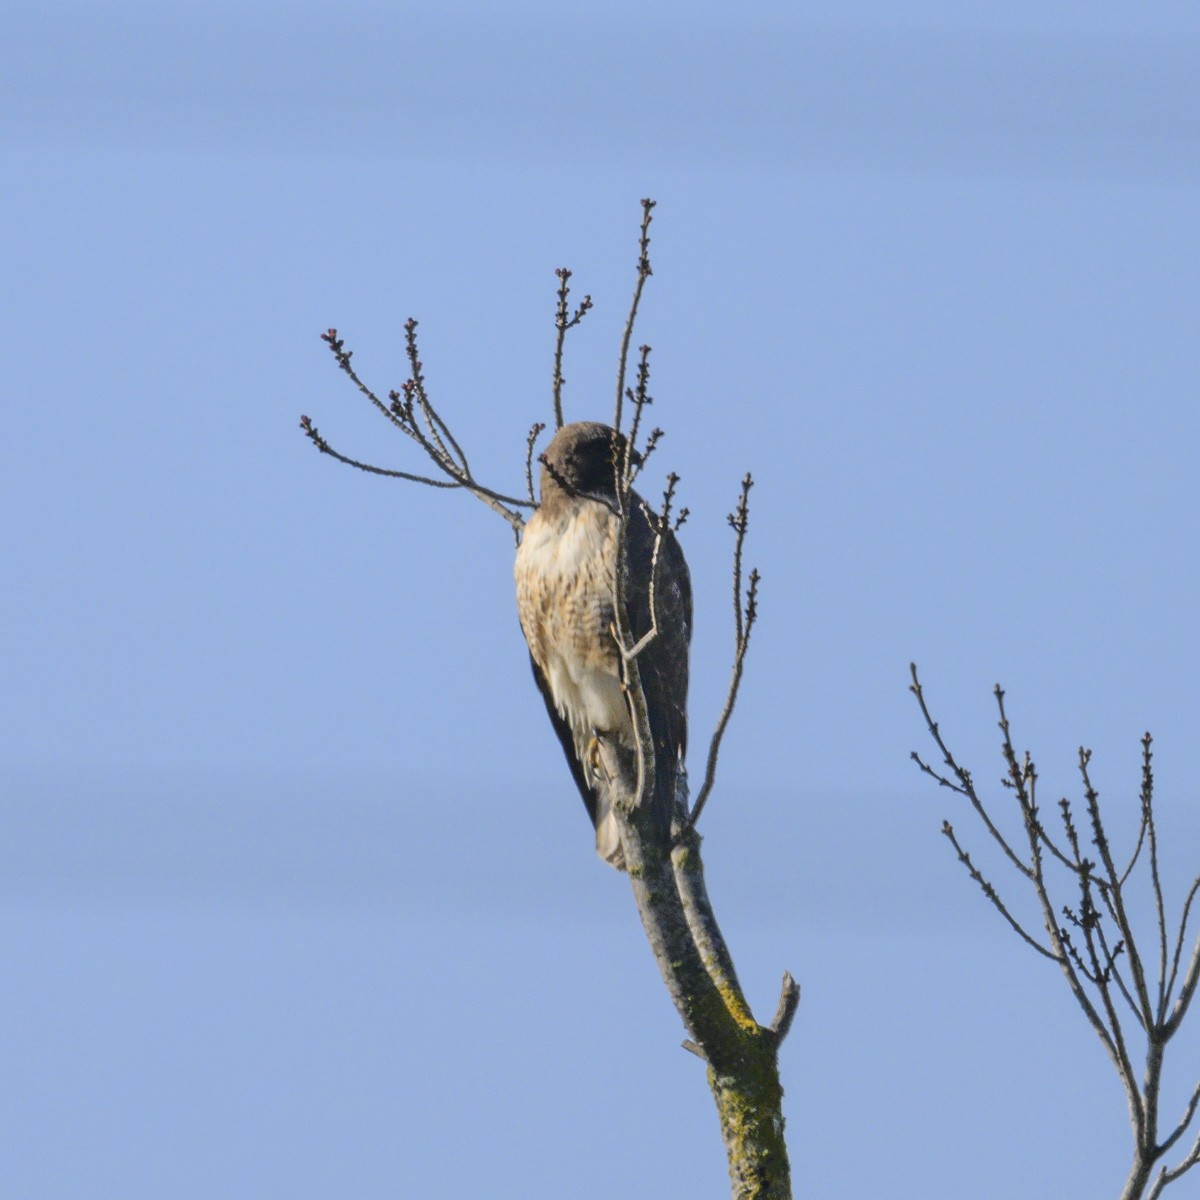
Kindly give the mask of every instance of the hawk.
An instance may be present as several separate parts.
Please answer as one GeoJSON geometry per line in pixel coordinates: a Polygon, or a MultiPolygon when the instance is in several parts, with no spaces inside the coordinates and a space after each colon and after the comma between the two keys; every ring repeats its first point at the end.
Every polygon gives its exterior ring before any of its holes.
{"type": "MultiPolygon", "coordinates": [[[[561,427],[541,457],[540,504],[527,523],[516,555],[515,572],[519,619],[529,648],[533,673],[596,832],[596,849],[601,858],[618,869],[625,867],[619,828],[612,811],[614,783],[632,795],[637,779],[636,741],[622,681],[620,652],[615,637],[613,585],[618,532],[616,477],[625,452],[626,440],[606,424],[581,422],[561,427]],[[621,779],[610,778],[615,765],[621,779]]],[[[692,617],[691,578],[675,533],[664,527],[655,566],[654,555],[659,518],[636,493],[631,493],[625,542],[626,572],[624,586],[626,614],[635,643],[651,629],[651,574],[656,572],[653,601],[657,632],[637,658],[654,747],[655,767],[652,807],[654,827],[666,844],[676,800],[676,784],[686,751],[688,662],[692,617]]]]}

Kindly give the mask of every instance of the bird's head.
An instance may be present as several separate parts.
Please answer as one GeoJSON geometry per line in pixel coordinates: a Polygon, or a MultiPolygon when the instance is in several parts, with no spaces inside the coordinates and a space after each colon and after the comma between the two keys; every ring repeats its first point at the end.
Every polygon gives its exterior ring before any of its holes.
{"type": "MultiPolygon", "coordinates": [[[[605,424],[594,422],[575,422],[559,429],[540,458],[542,464],[541,479],[542,500],[559,495],[585,497],[612,507],[616,500],[616,473],[622,468],[627,443],[626,438],[605,424]]],[[[632,455],[634,465],[640,463],[641,457],[635,450],[632,455]]]]}

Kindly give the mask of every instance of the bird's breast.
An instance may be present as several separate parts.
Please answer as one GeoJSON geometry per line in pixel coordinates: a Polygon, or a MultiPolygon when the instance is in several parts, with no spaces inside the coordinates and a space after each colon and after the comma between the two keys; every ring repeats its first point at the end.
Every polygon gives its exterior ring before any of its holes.
{"type": "Polygon", "coordinates": [[[619,679],[619,665],[613,633],[613,570],[617,541],[617,519],[601,504],[583,501],[549,514],[540,508],[528,522],[516,557],[515,572],[519,616],[533,659],[544,675],[560,713],[577,729],[617,730],[629,722],[619,679]]]}

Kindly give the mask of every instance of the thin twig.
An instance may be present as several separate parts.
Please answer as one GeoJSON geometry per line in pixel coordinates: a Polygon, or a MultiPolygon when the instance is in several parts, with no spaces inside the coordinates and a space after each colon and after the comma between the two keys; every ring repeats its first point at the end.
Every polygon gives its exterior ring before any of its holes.
{"type": "Polygon", "coordinates": [[[1099,851],[1106,876],[1111,884],[1111,896],[1114,918],[1125,942],[1132,980],[1139,1004],[1144,1014],[1144,1022],[1148,1027],[1156,1022],[1156,1010],[1151,999],[1142,960],[1124,902],[1117,871],[1101,816],[1098,793],[1092,784],[1089,769],[1092,751],[1080,746],[1078,753],[1078,762],[1093,833],[1093,841],[1099,851]]]}
{"type": "Polygon", "coordinates": [[[538,422],[532,425],[527,437],[527,442],[525,464],[525,471],[529,502],[536,505],[532,466],[534,446],[537,438],[545,428],[544,423],[538,422]]]}
{"type": "Polygon", "coordinates": [[[420,441],[395,405],[385,405],[376,394],[361,378],[351,364],[353,351],[345,349],[344,339],[340,339],[337,328],[330,328],[320,335],[321,339],[326,342],[339,367],[351,380],[358,389],[386,419],[415,441],[420,441]]]}
{"type": "Polygon", "coordinates": [[[650,375],[649,358],[651,346],[643,344],[639,349],[639,360],[637,368],[637,382],[635,390],[626,389],[626,394],[634,409],[634,414],[629,433],[629,444],[633,448],[636,444],[644,409],[653,402],[648,392],[648,384],[650,375]]]}
{"type": "Polygon", "coordinates": [[[415,320],[406,322],[406,346],[414,376],[403,385],[402,392],[391,391],[388,405],[360,378],[351,362],[353,352],[346,348],[336,329],[330,328],[321,335],[339,366],[356,387],[389,422],[417,444],[448,479],[444,481],[412,473],[376,467],[338,452],[318,433],[309,418],[302,418],[301,427],[319,451],[359,470],[439,488],[461,488],[470,492],[507,521],[518,540],[525,520],[515,509],[519,507],[536,507],[532,500],[519,499],[486,487],[473,478],[461,447],[430,403],[425,392],[421,363],[417,349],[415,320]],[[419,426],[415,413],[418,405],[429,434],[419,426]]]}
{"type": "Polygon", "coordinates": [[[1060,968],[1071,992],[1113,1063],[1126,1094],[1136,1140],[1140,1143],[1145,1121],[1144,1109],[1131,1063],[1122,1041],[1110,1031],[1088,995],[1075,968],[1065,931],[1059,926],[1054,914],[1054,907],[1043,875],[1038,840],[1034,830],[1027,826],[1032,865],[1030,879],[1043,916],[1043,922],[1060,968]]]}
{"type": "MultiPolygon", "coordinates": [[[[946,786],[958,792],[967,798],[991,835],[1017,870],[1027,878],[1031,878],[1031,869],[1015,852],[993,822],[977,796],[972,777],[969,772],[958,764],[942,737],[938,724],[933,718],[927,706],[915,663],[910,663],[911,682],[909,688],[916,698],[928,731],[941,753],[944,761],[959,782],[957,787],[925,765],[914,751],[912,757],[924,770],[946,786]]],[[[998,685],[995,690],[1001,708],[1002,728],[1003,724],[1003,694],[998,685]]]]}
{"type": "MultiPolygon", "coordinates": [[[[1167,1036],[1173,1034],[1185,1016],[1200,983],[1200,934],[1198,934],[1192,955],[1170,1017],[1164,1026],[1167,1036]]],[[[1191,890],[1189,900],[1200,884],[1199,878],[1191,890]]]]}
{"type": "Polygon", "coordinates": [[[1125,951],[1124,943],[1119,941],[1110,949],[1103,925],[1098,923],[1096,933],[1106,960],[1106,971],[1110,978],[1114,980],[1132,1014],[1146,1032],[1149,1033],[1150,1029],[1145,1020],[1144,1014],[1140,1010],[1121,973],[1117,960],[1125,951]]]}
{"type": "Polygon", "coordinates": [[[942,834],[949,840],[955,851],[959,861],[966,869],[971,878],[1010,926],[1023,940],[1041,955],[1055,962],[1059,961],[1056,954],[1047,949],[1014,918],[1005,905],[993,885],[982,874],[974,864],[969,854],[960,844],[953,827],[949,821],[943,820],[942,834]]]}
{"type": "Polygon", "coordinates": [[[568,316],[569,281],[573,273],[566,267],[556,269],[555,273],[559,280],[555,318],[556,339],[553,380],[553,404],[556,429],[564,425],[562,402],[562,388],[565,382],[562,372],[563,355],[566,332],[578,324],[592,307],[591,295],[586,295],[572,316],[568,316]]]}
{"type": "MultiPolygon", "coordinates": [[[[1200,890],[1200,877],[1197,877],[1190,887],[1184,904],[1172,962],[1172,966],[1167,990],[1169,994],[1173,993],[1187,935],[1191,906],[1200,890]]],[[[1200,965],[1200,935],[1198,937],[1193,958],[1193,964],[1200,965]]]]}
{"type": "Polygon", "coordinates": [[[1147,1195],[1145,1200],[1158,1200],[1167,1184],[1177,1179],[1193,1167],[1200,1164],[1200,1131],[1198,1131],[1196,1138],[1186,1156],[1173,1168],[1163,1167],[1153,1186],[1147,1195]]]}
{"type": "Polygon", "coordinates": [[[326,454],[338,461],[362,471],[387,477],[396,478],[437,488],[456,489],[465,486],[457,481],[445,480],[438,480],[398,470],[378,467],[349,457],[335,450],[319,433],[316,427],[308,416],[300,416],[300,426],[308,438],[321,453],[326,454]]]}
{"type": "Polygon", "coordinates": [[[1156,1019],[1161,1022],[1165,1015],[1168,1001],[1166,986],[1169,967],[1168,930],[1158,857],[1157,834],[1153,812],[1153,800],[1152,737],[1148,730],[1142,738],[1142,772],[1140,796],[1144,826],[1146,830],[1152,883],[1159,939],[1159,960],[1156,1019]]]}
{"type": "Polygon", "coordinates": [[[410,317],[405,324],[406,353],[410,363],[411,374],[410,381],[433,440],[443,458],[449,462],[457,459],[456,466],[463,475],[469,477],[471,473],[466,456],[446,425],[434,409],[427,394],[423,372],[423,364],[420,359],[416,331],[419,322],[410,317]],[[454,450],[453,458],[447,444],[454,450]],[[444,443],[441,434],[446,435],[444,443]]]}
{"type": "Polygon", "coordinates": [[[1164,1153],[1170,1150],[1173,1146],[1186,1131],[1200,1106],[1200,1082],[1198,1082],[1187,1103],[1183,1114],[1172,1133],[1161,1143],[1161,1149],[1164,1153]]]}
{"type": "Polygon", "coordinates": [[[670,515],[676,487],[680,477],[672,472],[667,478],[662,507],[657,517],[651,517],[649,506],[643,506],[647,516],[655,527],[655,537],[651,557],[648,594],[649,630],[631,647],[619,647],[625,661],[638,656],[658,635],[657,584],[660,553],[665,538],[671,534],[670,515]]]}
{"type": "Polygon", "coordinates": [[[617,432],[621,430],[622,406],[626,388],[625,380],[629,346],[631,341],[641,297],[647,279],[652,273],[648,250],[650,244],[649,229],[652,219],[652,211],[657,204],[654,200],[647,198],[641,201],[643,215],[640,235],[636,282],[629,312],[625,326],[619,355],[613,427],[617,432]]]}
{"type": "Polygon", "coordinates": [[[638,456],[633,459],[632,479],[636,479],[645,468],[647,462],[666,433],[661,428],[655,427],[650,432],[645,445],[638,456]]]}
{"type": "Polygon", "coordinates": [[[735,534],[733,566],[733,597],[735,636],[734,659],[726,699],[710,743],[704,780],[688,822],[690,828],[694,829],[714,786],[721,743],[736,704],[752,630],[757,618],[757,603],[760,574],[756,568],[751,570],[743,601],[742,587],[743,551],[749,523],[749,492],[753,485],[752,477],[748,472],[743,479],[737,509],[726,517],[735,534]]]}

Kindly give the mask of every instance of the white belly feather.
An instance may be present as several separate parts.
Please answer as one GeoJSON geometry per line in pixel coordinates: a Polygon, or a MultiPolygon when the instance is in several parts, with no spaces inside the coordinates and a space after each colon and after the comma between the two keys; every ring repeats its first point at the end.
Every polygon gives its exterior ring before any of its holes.
{"type": "Polygon", "coordinates": [[[615,551],[617,519],[600,504],[587,503],[545,521],[540,510],[528,522],[516,558],[515,572],[520,620],[533,657],[545,677],[558,710],[570,726],[578,745],[597,731],[620,736],[623,742],[633,737],[619,676],[619,665],[612,632],[613,614],[611,567],[615,551]]]}

